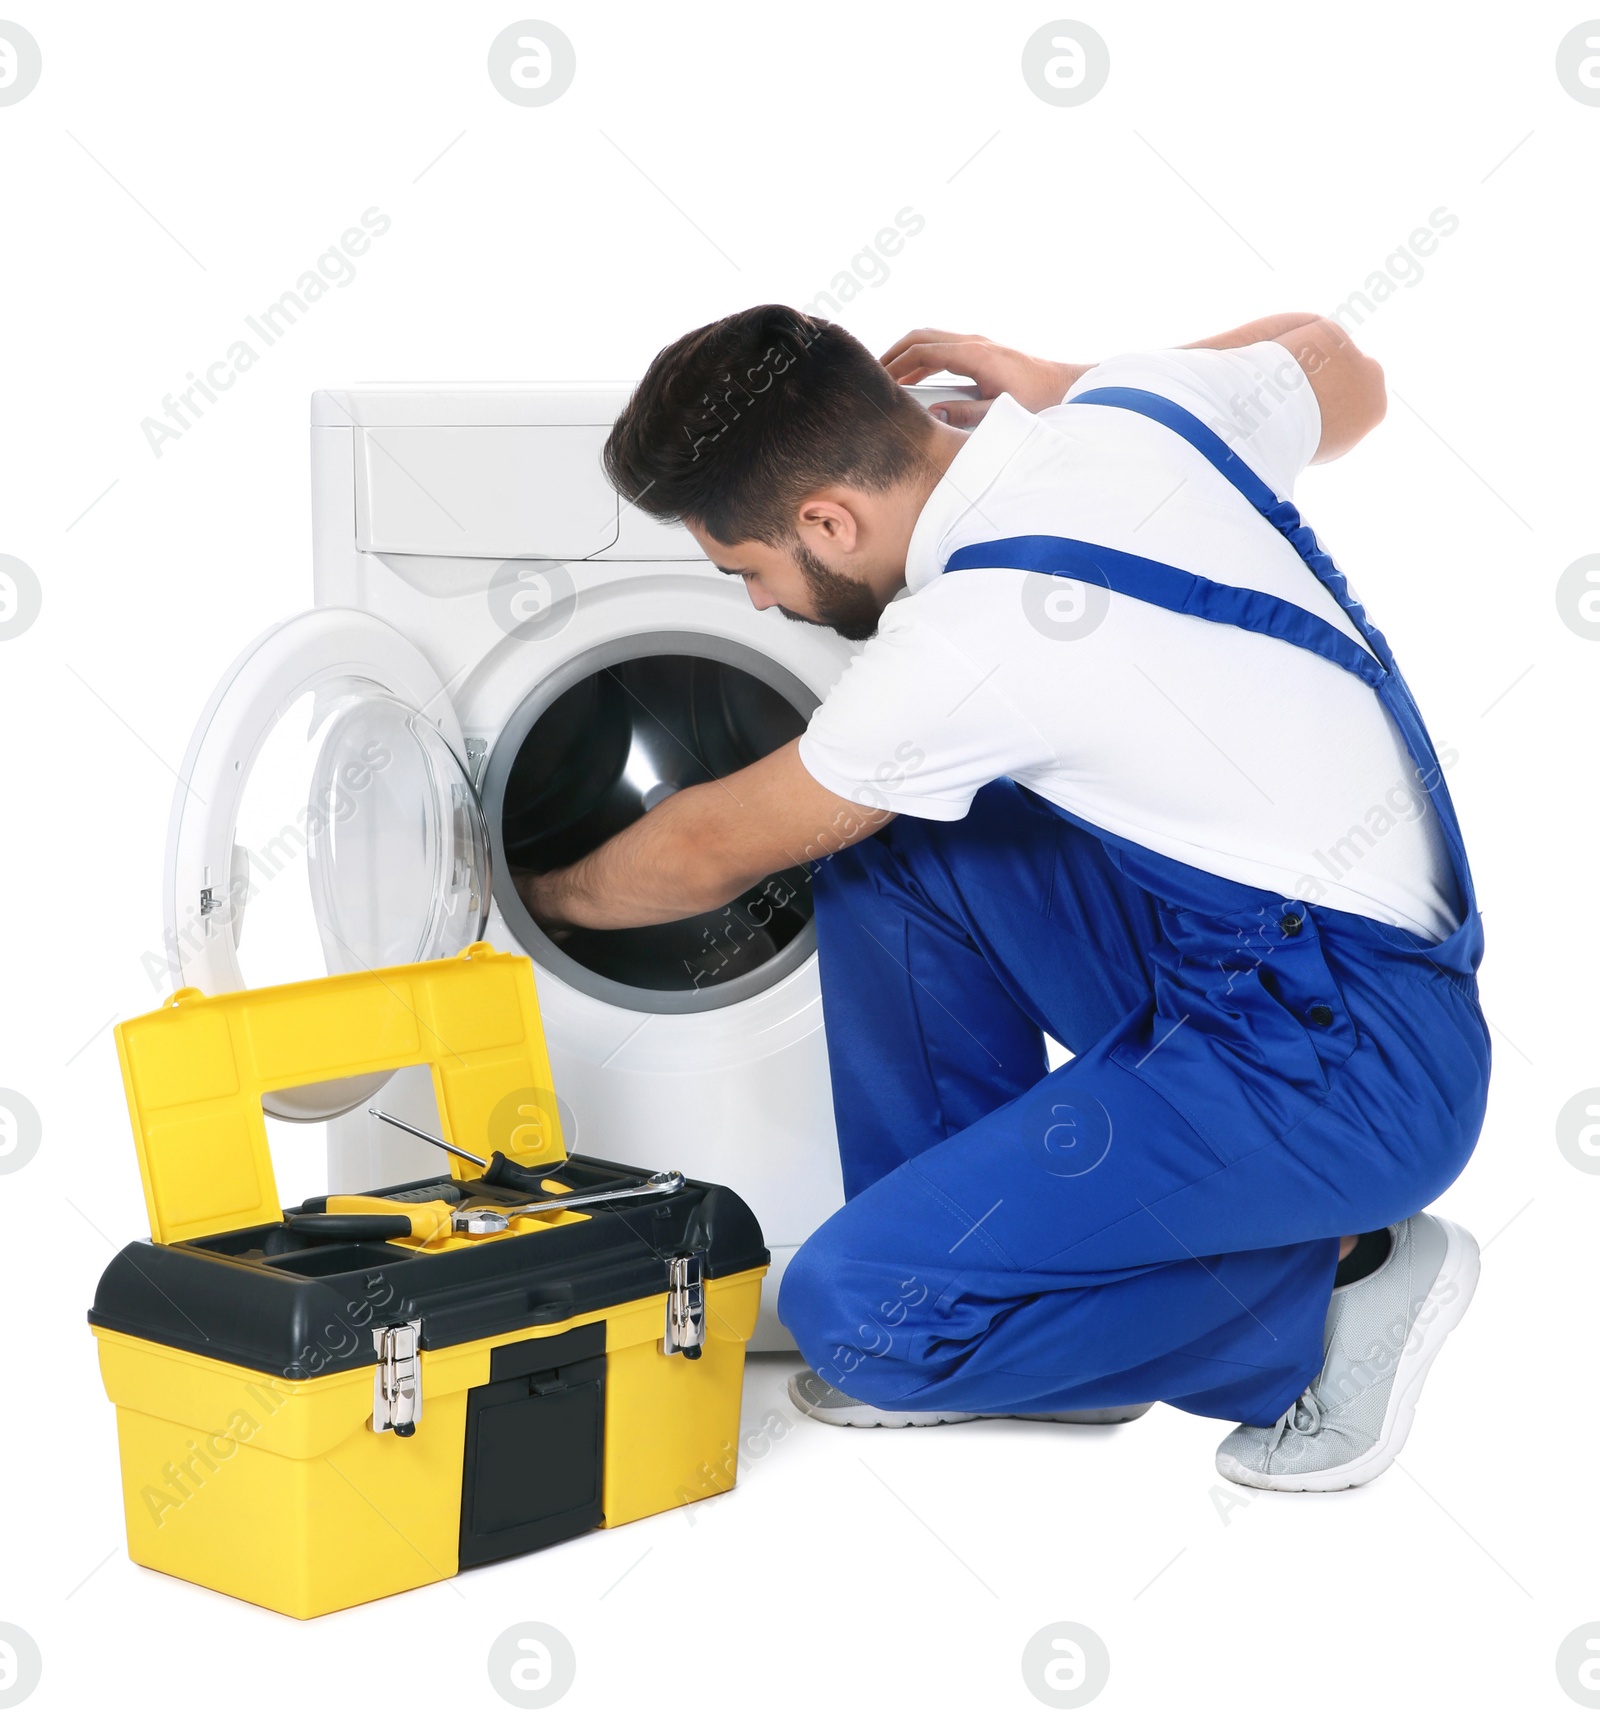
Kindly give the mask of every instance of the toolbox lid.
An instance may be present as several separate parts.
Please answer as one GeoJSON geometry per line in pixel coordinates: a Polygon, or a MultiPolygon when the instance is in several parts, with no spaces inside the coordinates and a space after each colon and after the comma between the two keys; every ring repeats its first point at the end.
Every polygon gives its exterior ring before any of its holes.
{"type": "Polygon", "coordinates": [[[115,1034],[153,1240],[165,1244],[282,1220],[262,1108],[263,1093],[421,1064],[430,1066],[443,1136],[487,1159],[490,1114],[516,1095],[522,1124],[515,1157],[528,1164],[560,1159],[565,1151],[530,962],[476,942],[456,957],[211,996],[190,987],[174,993],[159,1010],[117,1025],[115,1034]]]}

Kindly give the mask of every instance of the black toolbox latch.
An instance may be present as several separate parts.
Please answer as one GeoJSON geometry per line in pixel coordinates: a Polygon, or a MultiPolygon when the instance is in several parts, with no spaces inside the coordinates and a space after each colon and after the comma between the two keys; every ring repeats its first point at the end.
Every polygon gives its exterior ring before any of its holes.
{"type": "Polygon", "coordinates": [[[399,1437],[408,1438],[414,1434],[420,1415],[422,1397],[419,1350],[422,1324],[419,1320],[396,1325],[375,1327],[372,1340],[379,1359],[375,1370],[372,1428],[376,1434],[391,1430],[399,1437]]]}
{"type": "Polygon", "coordinates": [[[705,1339],[705,1308],[702,1259],[698,1253],[673,1257],[670,1261],[665,1325],[662,1349],[667,1355],[680,1354],[690,1359],[700,1358],[705,1339]]]}

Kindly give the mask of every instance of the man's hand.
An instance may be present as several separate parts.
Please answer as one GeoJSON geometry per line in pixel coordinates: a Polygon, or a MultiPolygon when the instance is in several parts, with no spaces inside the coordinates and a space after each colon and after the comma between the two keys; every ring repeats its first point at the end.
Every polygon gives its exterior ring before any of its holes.
{"type": "Polygon", "coordinates": [[[960,399],[934,405],[931,411],[955,427],[975,427],[1001,393],[1009,393],[1022,407],[1035,412],[1058,405],[1087,365],[1049,361],[1005,348],[982,337],[923,328],[907,334],[880,358],[893,381],[913,386],[941,369],[972,379],[980,391],[980,400],[960,399]]]}
{"type": "MultiPolygon", "coordinates": [[[[1232,349],[1267,340],[1277,341],[1295,357],[1312,386],[1320,411],[1322,435],[1312,461],[1327,462],[1347,452],[1382,420],[1387,409],[1383,370],[1377,361],[1361,353],[1349,335],[1334,320],[1310,313],[1286,313],[1258,319],[1229,331],[1183,346],[1200,349],[1232,349]]],[[[1058,405],[1089,365],[1042,360],[998,345],[985,338],[921,328],[902,338],[880,359],[893,380],[911,386],[944,369],[975,380],[981,400],[964,399],[935,405],[933,411],[956,427],[976,426],[1002,391],[1007,393],[1033,413],[1058,405]]]]}
{"type": "Polygon", "coordinates": [[[894,813],[842,799],[821,786],[803,767],[795,741],[730,776],[676,792],[575,865],[547,874],[515,874],[515,885],[540,926],[618,929],[657,924],[719,908],[772,873],[825,857],[883,828],[894,813]]]}

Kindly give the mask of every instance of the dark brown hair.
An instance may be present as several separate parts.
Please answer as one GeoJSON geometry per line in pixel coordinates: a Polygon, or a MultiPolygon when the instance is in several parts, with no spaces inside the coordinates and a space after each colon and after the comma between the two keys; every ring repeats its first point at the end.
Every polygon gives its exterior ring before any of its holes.
{"type": "Polygon", "coordinates": [[[602,456],[606,473],[625,499],[661,520],[689,520],[726,545],[753,540],[780,547],[794,542],[794,512],[809,491],[843,482],[868,491],[884,490],[924,464],[927,416],[909,395],[893,382],[868,350],[839,325],[770,303],[732,314],[682,336],[657,354],[610,434],[602,456]]]}

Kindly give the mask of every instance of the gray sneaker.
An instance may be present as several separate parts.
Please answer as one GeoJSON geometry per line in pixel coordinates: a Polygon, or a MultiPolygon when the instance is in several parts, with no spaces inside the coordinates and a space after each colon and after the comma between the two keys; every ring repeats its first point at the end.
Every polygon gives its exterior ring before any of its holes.
{"type": "Polygon", "coordinates": [[[1048,1422],[1095,1425],[1124,1423],[1142,1416],[1154,1404],[1053,1413],[1021,1414],[982,1414],[958,1411],[892,1411],[876,1408],[847,1395],[808,1369],[792,1375],[787,1384],[792,1403],[803,1413],[826,1424],[859,1428],[907,1428],[971,1422],[983,1418],[1016,1418],[1048,1422]]]}
{"type": "Polygon", "coordinates": [[[1375,1272],[1333,1292],[1325,1324],[1323,1369],[1293,1407],[1271,1427],[1240,1426],[1228,1434],[1217,1451],[1216,1466],[1222,1476],[1241,1485],[1285,1491],[1332,1491],[1365,1484],[1386,1469],[1405,1443],[1425,1376],[1444,1341],[1471,1303],[1479,1272],[1479,1248],[1469,1232],[1447,1220],[1421,1212],[1393,1228],[1389,1257],[1375,1272]]]}

